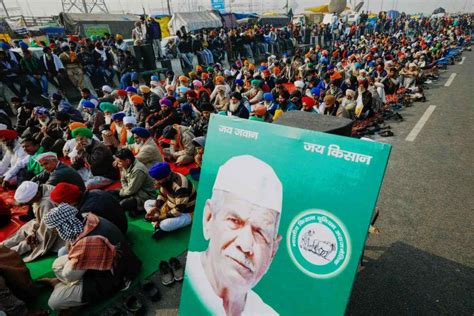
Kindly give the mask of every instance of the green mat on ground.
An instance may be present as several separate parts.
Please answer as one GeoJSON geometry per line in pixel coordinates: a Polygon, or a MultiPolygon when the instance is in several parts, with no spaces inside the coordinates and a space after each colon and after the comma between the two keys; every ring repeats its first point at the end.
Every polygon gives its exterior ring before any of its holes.
{"type": "MultiPolygon", "coordinates": [[[[187,249],[190,233],[190,226],[171,233],[161,240],[157,241],[151,238],[153,228],[151,224],[143,219],[129,219],[129,225],[127,234],[127,238],[130,242],[134,251],[143,263],[142,268],[138,277],[134,282],[134,285],[148,277],[158,270],[159,262],[180,255],[187,249]]],[[[54,277],[51,268],[55,257],[47,257],[27,264],[33,279],[45,277],[54,277]]],[[[36,300],[28,303],[30,308],[39,309],[49,309],[47,304],[51,291],[50,289],[42,288],[41,293],[36,300]]],[[[88,307],[82,310],[89,315],[99,312],[110,305],[118,298],[127,293],[122,292],[98,305],[88,307]]],[[[133,284],[129,290],[134,288],[133,284]]]]}

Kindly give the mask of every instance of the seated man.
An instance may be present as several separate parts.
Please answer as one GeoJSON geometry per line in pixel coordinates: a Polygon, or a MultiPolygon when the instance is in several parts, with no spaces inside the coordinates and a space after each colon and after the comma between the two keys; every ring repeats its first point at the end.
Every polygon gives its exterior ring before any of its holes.
{"type": "Polygon", "coordinates": [[[98,216],[106,219],[117,226],[123,234],[126,234],[128,228],[128,224],[126,216],[118,200],[108,191],[99,190],[85,191],[81,191],[79,187],[69,183],[63,182],[57,184],[50,194],[51,201],[57,204],[65,203],[75,207],[82,213],[91,212],[98,216]]]}
{"type": "Polygon", "coordinates": [[[115,155],[115,163],[120,170],[121,178],[121,189],[114,192],[120,200],[120,204],[125,211],[129,211],[130,216],[135,217],[141,212],[143,212],[143,206],[146,200],[154,198],[155,194],[155,189],[153,179],[149,176],[147,167],[137,159],[129,149],[120,149],[115,155]]]}
{"type": "Polygon", "coordinates": [[[44,152],[44,148],[40,146],[36,140],[32,138],[24,138],[21,142],[21,146],[23,150],[26,154],[22,159],[15,161],[17,162],[8,169],[0,180],[3,186],[9,185],[20,184],[24,181],[28,180],[41,173],[42,169],[41,165],[36,161],[36,157],[40,154],[44,152]]]}
{"type": "Polygon", "coordinates": [[[40,184],[44,184],[45,183],[54,186],[62,182],[66,182],[77,186],[80,188],[81,192],[85,191],[85,186],[81,176],[77,171],[59,161],[56,154],[52,152],[47,152],[37,156],[36,159],[43,169],[42,172],[31,179],[32,182],[36,182],[40,184]]]}
{"type": "MultiPolygon", "coordinates": [[[[30,272],[21,258],[17,253],[5,247],[0,246],[0,311],[7,313],[7,315],[15,315],[20,316],[27,315],[28,311],[25,302],[34,297],[35,289],[33,282],[30,275],[30,272]]],[[[31,315],[47,315],[47,313],[41,314],[32,314],[31,315]]]]}
{"type": "Polygon", "coordinates": [[[64,132],[61,127],[57,120],[51,115],[50,111],[45,108],[41,107],[35,110],[35,115],[27,121],[28,128],[22,133],[22,138],[31,137],[35,139],[43,147],[49,151],[54,151],[60,154],[61,153],[61,149],[64,144],[64,132]]]}
{"type": "Polygon", "coordinates": [[[145,219],[152,222],[155,228],[152,238],[159,239],[166,235],[168,232],[173,231],[191,224],[196,198],[196,192],[191,181],[181,174],[172,172],[168,163],[163,162],[155,165],[150,169],[149,173],[155,180],[156,187],[161,191],[156,200],[149,200],[145,202],[145,209],[147,213],[145,219]]]}
{"type": "Polygon", "coordinates": [[[35,218],[31,220],[24,225],[12,236],[3,242],[3,246],[11,249],[22,255],[28,254],[24,259],[25,262],[29,262],[51,252],[57,252],[64,244],[55,231],[48,228],[44,225],[43,218],[54,206],[50,198],[50,193],[53,187],[45,184],[41,185],[30,181],[24,181],[17,189],[14,197],[17,204],[31,204],[35,218]]]}
{"type": "Polygon", "coordinates": [[[45,278],[37,281],[47,283],[54,287],[48,302],[50,308],[56,311],[64,311],[87,304],[96,304],[100,301],[109,298],[127,286],[139,273],[141,266],[141,260],[133,253],[123,235],[117,227],[107,220],[90,213],[81,216],[77,209],[67,204],[61,204],[56,208],[52,209],[43,219],[48,228],[57,230],[59,237],[68,243],[68,254],[57,258],[53,263],[53,268],[56,278],[50,279],[45,278]]]}
{"type": "Polygon", "coordinates": [[[0,177],[4,177],[7,171],[19,161],[26,157],[27,155],[22,148],[18,137],[18,133],[14,130],[10,129],[6,129],[6,125],[0,124],[0,141],[0,145],[3,156],[0,162],[0,177]]]}
{"type": "Polygon", "coordinates": [[[76,145],[77,155],[73,160],[72,168],[78,170],[84,167],[90,171],[90,176],[86,183],[86,188],[89,190],[102,188],[103,187],[109,185],[118,179],[118,175],[113,165],[113,157],[109,148],[102,143],[92,138],[93,137],[92,130],[85,128],[77,128],[72,131],[72,135],[76,140],[76,145]]]}
{"type": "Polygon", "coordinates": [[[194,161],[194,154],[195,150],[194,145],[192,141],[195,137],[190,128],[174,124],[174,125],[166,127],[163,132],[163,138],[170,140],[170,144],[169,148],[164,148],[165,158],[173,162],[174,162],[179,166],[185,165],[194,161]]]}
{"type": "Polygon", "coordinates": [[[147,129],[140,127],[136,127],[131,130],[136,144],[127,145],[126,147],[132,151],[136,158],[148,168],[157,163],[163,161],[163,158],[155,141],[151,134],[147,129]]]}

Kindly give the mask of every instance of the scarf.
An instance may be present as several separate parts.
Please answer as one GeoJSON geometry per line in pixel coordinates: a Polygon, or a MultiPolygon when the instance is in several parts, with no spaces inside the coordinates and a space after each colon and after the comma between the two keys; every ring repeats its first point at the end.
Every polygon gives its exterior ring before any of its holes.
{"type": "Polygon", "coordinates": [[[47,227],[51,229],[55,228],[58,232],[60,238],[66,241],[74,241],[84,230],[84,224],[76,216],[78,210],[74,207],[70,205],[65,203],[61,203],[57,207],[52,209],[47,214],[43,216],[43,221],[47,227]]]}
{"type": "Polygon", "coordinates": [[[72,242],[68,255],[68,259],[74,261],[73,269],[84,270],[95,270],[104,271],[111,270],[113,267],[117,251],[115,246],[111,244],[108,239],[100,235],[94,236],[87,236],[99,225],[100,221],[98,217],[92,213],[88,213],[82,233],[72,242]]]}
{"type": "Polygon", "coordinates": [[[101,55],[101,61],[105,62],[108,59],[107,56],[105,49],[99,50],[96,46],[95,50],[97,53],[101,55]]]}

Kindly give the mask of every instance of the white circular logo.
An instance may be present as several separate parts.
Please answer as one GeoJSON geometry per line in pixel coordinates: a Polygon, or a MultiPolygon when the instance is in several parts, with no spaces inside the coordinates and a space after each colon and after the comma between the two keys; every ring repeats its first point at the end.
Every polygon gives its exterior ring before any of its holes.
{"type": "Polygon", "coordinates": [[[298,237],[298,243],[302,255],[305,259],[313,264],[320,266],[328,264],[333,260],[337,252],[337,241],[335,236],[331,230],[328,227],[318,223],[312,223],[304,227],[298,237]]]}
{"type": "Polygon", "coordinates": [[[297,215],[290,224],[287,235],[287,247],[290,256],[297,267],[304,273],[314,278],[328,278],[333,277],[340,273],[347,265],[349,261],[351,252],[351,247],[349,235],[346,229],[340,220],[332,214],[326,211],[320,210],[308,210],[297,215]]]}

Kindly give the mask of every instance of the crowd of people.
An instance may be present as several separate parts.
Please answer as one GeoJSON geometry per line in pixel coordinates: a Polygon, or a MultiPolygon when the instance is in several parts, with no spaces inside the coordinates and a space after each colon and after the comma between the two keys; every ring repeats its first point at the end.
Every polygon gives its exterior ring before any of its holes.
{"type": "MultiPolygon", "coordinates": [[[[54,253],[58,255],[52,266],[56,278],[40,280],[54,287],[49,303],[51,308],[62,312],[109,297],[126,287],[139,271],[141,262],[127,242],[127,214],[150,222],[154,228],[153,238],[158,240],[178,229],[191,224],[197,192],[190,178],[174,170],[178,168],[192,168],[194,179],[198,179],[211,114],[232,116],[270,124],[289,111],[304,111],[311,115],[328,115],[364,122],[394,109],[393,99],[402,93],[410,100],[424,100],[423,86],[439,77],[436,62],[452,48],[468,46],[472,22],[471,16],[412,19],[404,15],[393,21],[381,14],[375,28],[368,29],[363,18],[352,25],[337,19],[323,28],[316,26],[310,29],[314,38],[313,44],[307,51],[293,46],[309,28],[292,25],[279,29],[269,26],[253,26],[240,29],[224,29],[178,34],[177,49],[190,71],[181,75],[168,70],[163,79],[156,73],[146,83],[137,79],[137,63],[120,35],[89,38],[72,37],[60,39],[43,48],[44,54],[38,60],[26,42],[0,44],[1,80],[16,96],[11,100],[17,114],[16,120],[0,125],[1,158],[0,167],[0,184],[5,189],[15,189],[15,203],[28,206],[29,212],[21,218],[27,223],[0,245],[0,251],[16,258],[12,251],[28,262],[54,253]],[[67,78],[80,90],[81,100],[74,105],[67,98],[62,85],[67,78]],[[49,100],[49,106],[38,106],[28,97],[36,91],[49,100]],[[100,88],[95,91],[84,86],[85,75],[100,88]],[[48,83],[57,86],[56,92],[49,96],[48,83]],[[10,45],[16,45],[22,50],[20,54],[10,45]],[[193,64],[194,55],[198,56],[199,64],[193,64]],[[222,66],[229,60],[229,67],[222,66]]],[[[9,296],[7,313],[25,314],[25,304],[8,291],[9,280],[0,276],[0,306],[6,310],[3,293],[9,296]]],[[[136,41],[146,40],[146,21],[143,17],[134,30],[136,41]]],[[[153,40],[159,41],[158,31],[155,26],[153,40]]],[[[156,57],[161,59],[167,52],[158,51],[156,57]]]]}

